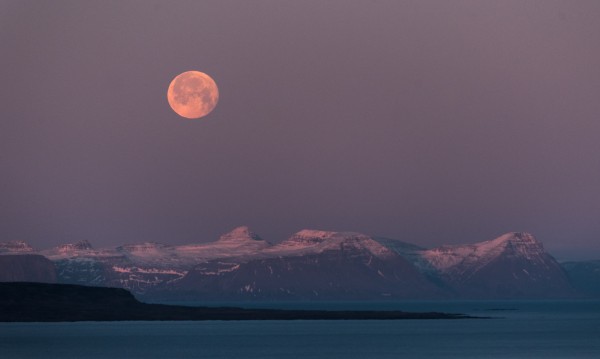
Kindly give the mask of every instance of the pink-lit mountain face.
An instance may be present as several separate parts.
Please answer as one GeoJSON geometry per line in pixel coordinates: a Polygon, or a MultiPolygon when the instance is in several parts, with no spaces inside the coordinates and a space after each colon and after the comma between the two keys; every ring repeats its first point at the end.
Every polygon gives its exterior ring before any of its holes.
{"type": "Polygon", "coordinates": [[[268,243],[246,227],[239,227],[224,235],[214,242],[173,246],[157,243],[141,243],[96,250],[86,241],[41,251],[35,251],[24,243],[0,245],[4,253],[39,253],[55,263],[59,283],[67,283],[127,288],[142,298],[166,300],[316,300],[339,299],[540,298],[562,298],[576,295],[563,269],[532,235],[525,233],[509,233],[493,240],[474,244],[426,249],[397,240],[373,237],[358,233],[303,230],[277,244],[268,243]]]}
{"type": "Polygon", "coordinates": [[[361,234],[303,230],[297,233],[287,240],[256,253],[229,259],[218,258],[207,261],[194,267],[179,281],[172,286],[177,290],[190,293],[193,298],[266,299],[334,299],[346,298],[351,299],[374,298],[411,298],[440,294],[436,287],[407,260],[369,237],[361,234]]]}
{"type": "Polygon", "coordinates": [[[440,277],[446,283],[457,293],[464,297],[514,298],[523,297],[553,297],[568,296],[573,292],[565,272],[556,260],[545,251],[542,244],[529,233],[509,233],[495,239],[471,245],[453,246],[447,246],[423,251],[422,256],[437,272],[440,277]]]}

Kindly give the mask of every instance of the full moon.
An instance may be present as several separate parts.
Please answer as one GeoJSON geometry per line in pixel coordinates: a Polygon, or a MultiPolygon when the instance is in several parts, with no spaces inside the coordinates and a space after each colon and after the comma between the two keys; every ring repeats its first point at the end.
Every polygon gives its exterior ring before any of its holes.
{"type": "Polygon", "coordinates": [[[195,119],[203,117],[209,114],[216,107],[219,97],[219,92],[215,81],[208,75],[202,72],[196,71],[187,71],[176,76],[171,82],[168,89],[167,96],[168,102],[174,112],[183,117],[190,119],[195,119]]]}

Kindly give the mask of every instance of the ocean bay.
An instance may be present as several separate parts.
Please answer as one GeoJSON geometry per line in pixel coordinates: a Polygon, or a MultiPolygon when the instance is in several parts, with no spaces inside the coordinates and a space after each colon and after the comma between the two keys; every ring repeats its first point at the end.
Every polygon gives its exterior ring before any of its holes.
{"type": "MultiPolygon", "coordinates": [[[[459,312],[479,316],[490,316],[496,319],[468,320],[370,320],[312,321],[308,320],[286,321],[193,321],[171,322],[103,322],[49,323],[0,323],[0,350],[3,358],[108,358],[237,358],[367,358],[429,357],[440,358],[543,358],[600,358],[600,301],[471,301],[467,302],[308,303],[279,303],[279,308],[336,309],[362,309],[459,312]]],[[[261,307],[268,304],[249,303],[245,306],[261,307]]]]}

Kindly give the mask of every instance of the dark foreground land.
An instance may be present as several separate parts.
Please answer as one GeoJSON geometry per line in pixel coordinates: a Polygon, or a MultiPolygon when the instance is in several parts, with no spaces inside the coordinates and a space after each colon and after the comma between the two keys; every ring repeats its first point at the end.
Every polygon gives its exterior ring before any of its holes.
{"type": "Polygon", "coordinates": [[[419,313],[396,311],[342,311],[296,310],[247,309],[231,307],[192,307],[141,303],[129,292],[123,289],[113,288],[90,287],[74,285],[14,282],[12,283],[0,283],[0,322],[54,322],[77,321],[134,321],[139,320],[148,321],[163,320],[167,321],[196,320],[358,320],[374,319],[385,320],[410,319],[458,319],[475,318],[465,315],[434,312],[419,313]]]}

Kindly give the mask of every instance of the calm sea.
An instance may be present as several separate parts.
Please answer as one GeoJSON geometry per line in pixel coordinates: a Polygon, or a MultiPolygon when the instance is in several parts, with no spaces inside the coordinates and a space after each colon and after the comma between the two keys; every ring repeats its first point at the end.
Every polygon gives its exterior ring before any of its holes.
{"type": "Polygon", "coordinates": [[[497,317],[491,320],[425,320],[369,321],[257,321],[235,322],[208,321],[204,322],[119,322],[47,323],[0,323],[0,358],[283,358],[538,358],[600,358],[600,301],[558,302],[546,301],[482,302],[467,302],[334,303],[271,303],[263,306],[286,308],[331,309],[395,309],[417,311],[445,311],[497,317]]]}

